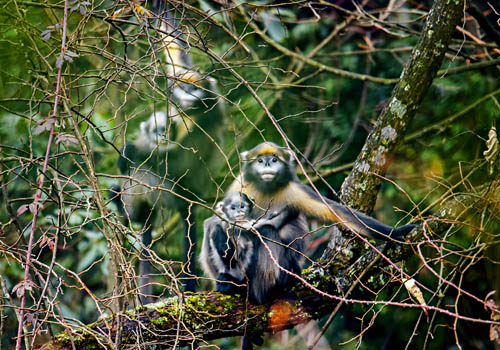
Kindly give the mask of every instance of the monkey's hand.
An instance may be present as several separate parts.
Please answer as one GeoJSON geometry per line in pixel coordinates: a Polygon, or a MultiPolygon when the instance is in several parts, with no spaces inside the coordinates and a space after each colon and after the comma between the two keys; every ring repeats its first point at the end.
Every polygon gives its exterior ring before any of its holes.
{"type": "Polygon", "coordinates": [[[280,212],[278,211],[270,211],[267,215],[267,219],[271,220],[275,218],[279,215],[280,215],[280,212]]]}
{"type": "Polygon", "coordinates": [[[246,221],[238,222],[237,223],[238,225],[246,229],[247,230],[251,230],[251,228],[255,225],[256,221],[254,220],[244,220],[246,221]]]}
{"type": "Polygon", "coordinates": [[[297,212],[294,211],[287,207],[284,207],[279,210],[270,211],[262,218],[256,222],[255,227],[259,229],[265,226],[272,226],[277,230],[281,229],[284,225],[292,220],[297,217],[297,212]]]}

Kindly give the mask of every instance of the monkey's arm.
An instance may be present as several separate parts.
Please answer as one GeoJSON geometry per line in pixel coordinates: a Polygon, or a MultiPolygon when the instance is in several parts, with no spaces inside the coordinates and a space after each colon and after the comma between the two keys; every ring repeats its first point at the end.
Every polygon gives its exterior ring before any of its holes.
{"type": "Polygon", "coordinates": [[[322,219],[326,221],[337,222],[366,237],[384,240],[401,240],[413,230],[417,225],[410,224],[394,228],[379,221],[356,210],[352,209],[332,200],[323,197],[328,205],[330,206],[333,212],[324,204],[321,198],[309,186],[294,182],[294,192],[298,194],[298,198],[294,203],[295,207],[305,213],[306,215],[322,219]]]}
{"type": "Polygon", "coordinates": [[[218,241],[221,239],[219,237],[222,230],[220,223],[222,221],[215,215],[204,221],[204,233],[201,251],[199,258],[200,263],[203,270],[210,278],[216,278],[218,275],[220,270],[225,268],[215,242],[214,241],[214,237],[218,241]]]}
{"type": "MultiPolygon", "coordinates": [[[[234,243],[235,238],[230,238],[228,230],[221,225],[217,225],[215,229],[212,233],[212,240],[211,244],[213,252],[212,253],[213,261],[217,263],[216,268],[218,269],[215,284],[215,290],[222,293],[229,294],[239,294],[244,295],[246,291],[246,287],[244,286],[245,278],[244,266],[239,266],[243,263],[241,260],[240,254],[236,255],[236,249],[234,243]]],[[[254,252],[250,251],[251,255],[254,252]]]]}
{"type": "Polygon", "coordinates": [[[227,294],[237,294],[246,295],[247,291],[246,282],[246,275],[254,260],[255,253],[253,244],[249,233],[243,230],[236,229],[235,237],[228,237],[227,224],[215,215],[204,221],[204,236],[200,258],[200,262],[205,273],[215,280],[215,290],[227,294]],[[235,241],[239,248],[235,248],[235,241]]]}
{"type": "Polygon", "coordinates": [[[283,226],[297,217],[298,212],[289,206],[285,206],[276,210],[276,209],[271,212],[267,213],[264,217],[260,218],[255,222],[254,227],[258,230],[266,226],[272,226],[276,231],[280,231],[283,226]]]}
{"type": "Polygon", "coordinates": [[[220,260],[223,265],[225,269],[229,271],[235,264],[235,248],[232,240],[230,236],[231,228],[227,229],[221,224],[215,226],[211,234],[212,240],[211,245],[213,249],[213,256],[220,260]]]}
{"type": "Polygon", "coordinates": [[[204,221],[204,236],[199,260],[204,271],[209,277],[216,279],[216,291],[227,291],[218,289],[225,289],[220,286],[225,281],[242,282],[244,274],[238,264],[238,260],[235,255],[236,251],[232,239],[227,235],[229,234],[223,221],[215,215],[204,221]]]}

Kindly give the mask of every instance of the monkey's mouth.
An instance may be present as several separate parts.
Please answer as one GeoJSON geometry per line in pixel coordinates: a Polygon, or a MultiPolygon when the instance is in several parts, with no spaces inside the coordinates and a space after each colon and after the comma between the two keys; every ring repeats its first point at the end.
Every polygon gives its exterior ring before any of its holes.
{"type": "Polygon", "coordinates": [[[240,221],[244,220],[246,216],[246,215],[242,213],[243,214],[239,214],[234,216],[235,220],[240,221]]]}
{"type": "Polygon", "coordinates": [[[272,172],[267,172],[265,173],[261,173],[261,177],[263,181],[270,181],[274,179],[276,173],[272,172]]]}

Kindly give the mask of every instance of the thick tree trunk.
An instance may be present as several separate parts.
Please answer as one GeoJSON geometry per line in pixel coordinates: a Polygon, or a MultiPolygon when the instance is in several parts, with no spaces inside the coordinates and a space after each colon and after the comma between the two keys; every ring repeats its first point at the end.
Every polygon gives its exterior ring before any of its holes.
{"type": "Polygon", "coordinates": [[[428,15],[425,27],[416,46],[413,50],[411,58],[406,65],[388,103],[377,120],[367,139],[363,148],[356,161],[353,169],[342,185],[341,200],[350,207],[369,212],[373,209],[381,181],[380,175],[384,176],[390,161],[390,155],[398,144],[403,138],[407,127],[419,107],[443,61],[444,56],[452,37],[452,33],[464,15],[465,7],[465,0],[454,1],[436,0],[428,15]]]}
{"type": "MultiPolygon", "coordinates": [[[[400,79],[393,91],[388,103],[377,120],[355,162],[353,169],[342,185],[340,197],[342,202],[348,206],[368,213],[373,210],[382,179],[385,174],[390,162],[391,155],[399,143],[404,138],[406,130],[426,94],[442,63],[453,33],[457,25],[463,17],[467,2],[463,0],[452,1],[436,0],[427,17],[426,25],[412,53],[411,58],[405,66],[400,79]]],[[[349,251],[349,255],[341,254],[342,258],[335,261],[338,269],[349,265],[356,259],[372,249],[361,240],[352,240],[352,235],[346,230],[341,231],[335,228],[332,233],[332,237],[329,247],[324,251],[323,261],[330,261],[329,257],[337,255],[343,251],[349,251]]],[[[383,244],[378,250],[385,249],[383,244]]],[[[405,251],[410,254],[409,247],[405,251]]]]}

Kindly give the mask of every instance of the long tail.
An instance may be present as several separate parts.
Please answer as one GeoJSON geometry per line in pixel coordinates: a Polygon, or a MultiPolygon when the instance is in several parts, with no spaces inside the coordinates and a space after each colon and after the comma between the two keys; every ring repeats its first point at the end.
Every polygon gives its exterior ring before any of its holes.
{"type": "Polygon", "coordinates": [[[338,222],[367,237],[382,240],[395,240],[402,241],[412,230],[419,225],[409,224],[402,226],[396,228],[385,224],[375,219],[360,212],[344,206],[336,202],[328,200],[328,204],[332,207],[338,219],[338,222]]]}
{"type": "Polygon", "coordinates": [[[243,336],[241,340],[241,350],[253,350],[253,346],[249,338],[249,336],[243,336]]]}
{"type": "Polygon", "coordinates": [[[294,182],[289,190],[292,194],[294,198],[294,206],[309,216],[315,217],[326,221],[337,222],[366,237],[384,240],[397,240],[402,241],[404,237],[414,229],[417,225],[410,224],[395,228],[385,224],[371,217],[356,210],[347,207],[339,203],[324,197],[319,197],[312,189],[305,185],[294,182]],[[329,209],[323,202],[323,198],[329,206],[329,209]]]}

